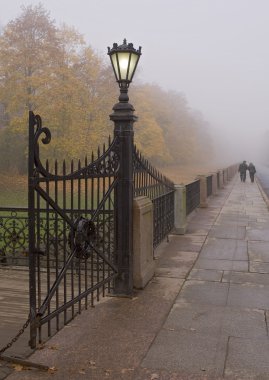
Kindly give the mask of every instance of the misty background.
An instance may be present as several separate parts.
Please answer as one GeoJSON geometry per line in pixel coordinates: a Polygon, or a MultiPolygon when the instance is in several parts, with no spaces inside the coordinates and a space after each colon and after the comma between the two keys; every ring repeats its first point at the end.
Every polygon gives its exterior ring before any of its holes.
{"type": "Polygon", "coordinates": [[[84,36],[87,43],[101,55],[106,56],[108,46],[112,46],[113,42],[121,43],[124,37],[129,42],[133,42],[135,47],[142,46],[142,54],[135,80],[159,85],[166,90],[175,90],[185,95],[190,108],[201,113],[208,123],[211,135],[217,143],[218,160],[225,162],[244,161],[266,161],[269,139],[269,109],[268,105],[269,95],[269,50],[267,38],[269,34],[269,25],[268,21],[269,7],[269,0],[137,0],[133,3],[122,0],[75,0],[45,0],[41,1],[0,0],[0,24],[3,28],[9,21],[19,16],[22,5],[36,4],[41,3],[55,20],[57,25],[64,23],[75,28],[84,36]]]}

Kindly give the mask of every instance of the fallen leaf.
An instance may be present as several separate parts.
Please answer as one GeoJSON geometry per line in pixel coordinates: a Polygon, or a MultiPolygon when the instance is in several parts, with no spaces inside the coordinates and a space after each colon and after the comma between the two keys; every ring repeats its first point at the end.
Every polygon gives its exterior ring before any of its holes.
{"type": "Polygon", "coordinates": [[[21,365],[19,364],[13,364],[13,366],[15,370],[16,371],[20,372],[21,371],[25,368],[21,365]]]}
{"type": "Polygon", "coordinates": [[[45,343],[41,343],[37,345],[37,349],[40,350],[44,349],[45,347],[45,343]]]}
{"type": "Polygon", "coordinates": [[[159,375],[157,374],[152,374],[150,380],[155,380],[159,379],[159,375]]]}
{"type": "Polygon", "coordinates": [[[48,348],[52,350],[57,350],[60,348],[57,346],[49,346],[48,348]]]}
{"type": "Polygon", "coordinates": [[[15,370],[15,371],[19,372],[28,370],[32,369],[28,366],[19,364],[12,364],[12,366],[15,370]]]}
{"type": "Polygon", "coordinates": [[[124,368],[126,369],[122,369],[121,372],[121,373],[125,374],[124,373],[131,371],[134,371],[134,368],[124,368]]]}
{"type": "Polygon", "coordinates": [[[51,366],[48,370],[48,373],[52,374],[56,372],[57,370],[57,369],[54,365],[52,368],[51,366]]]}

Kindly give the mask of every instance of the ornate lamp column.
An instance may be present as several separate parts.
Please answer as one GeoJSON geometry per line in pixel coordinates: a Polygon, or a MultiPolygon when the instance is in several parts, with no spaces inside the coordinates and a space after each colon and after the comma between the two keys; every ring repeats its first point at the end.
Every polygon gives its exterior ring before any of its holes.
{"type": "Polygon", "coordinates": [[[119,102],[113,106],[113,114],[110,115],[110,119],[114,122],[114,136],[119,138],[120,152],[120,161],[119,180],[116,192],[116,202],[115,206],[116,212],[116,235],[115,244],[116,264],[119,271],[119,275],[115,281],[114,286],[114,293],[117,295],[131,295],[133,291],[133,272],[132,268],[133,250],[133,230],[132,219],[133,197],[133,123],[138,119],[134,114],[134,107],[129,103],[128,88],[134,75],[141,53],[141,46],[138,50],[134,49],[133,44],[129,43],[124,39],[123,44],[119,46],[114,42],[112,49],[108,48],[108,54],[110,57],[115,76],[120,88],[119,102]]]}

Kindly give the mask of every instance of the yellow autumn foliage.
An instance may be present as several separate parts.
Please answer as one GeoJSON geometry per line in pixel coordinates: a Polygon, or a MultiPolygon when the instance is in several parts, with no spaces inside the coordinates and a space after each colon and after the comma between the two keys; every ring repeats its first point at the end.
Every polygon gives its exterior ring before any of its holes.
{"type": "MultiPolygon", "coordinates": [[[[83,36],[73,29],[65,25],[60,28],[56,27],[48,12],[40,5],[24,7],[20,16],[6,25],[0,38],[0,104],[4,110],[4,118],[0,122],[0,170],[13,169],[23,173],[27,171],[27,156],[28,114],[30,110],[42,117],[43,124],[51,130],[52,140],[50,144],[42,147],[42,155],[50,160],[56,159],[82,159],[97,150],[97,146],[107,141],[109,135],[113,135],[113,126],[109,118],[113,106],[117,101],[119,91],[107,58],[100,57],[90,46],[86,46],[83,36]]],[[[206,124],[202,117],[191,110],[184,96],[179,93],[165,91],[156,85],[142,83],[131,85],[129,96],[139,118],[134,127],[135,135],[135,143],[140,151],[155,164],[187,163],[209,159],[213,155],[206,124]]]]}

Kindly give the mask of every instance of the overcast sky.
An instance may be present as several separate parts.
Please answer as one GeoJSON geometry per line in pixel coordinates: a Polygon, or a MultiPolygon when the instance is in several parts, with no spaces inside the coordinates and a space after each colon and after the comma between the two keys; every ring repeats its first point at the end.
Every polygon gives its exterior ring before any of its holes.
{"type": "MultiPolygon", "coordinates": [[[[129,42],[133,42],[135,47],[142,46],[142,54],[139,65],[139,78],[145,82],[156,83],[167,89],[176,90],[185,94],[190,106],[201,112],[217,134],[226,136],[226,141],[230,149],[240,150],[243,154],[247,154],[251,148],[251,141],[255,141],[255,151],[259,149],[258,142],[264,140],[265,131],[269,130],[269,0],[113,0],[43,0],[41,2],[58,24],[65,23],[73,26],[83,34],[88,44],[100,52],[106,54],[108,46],[112,46],[113,42],[121,43],[124,37],[129,42]]],[[[33,0],[0,0],[0,24],[4,24],[20,15],[20,5],[36,4],[40,2],[33,0]]],[[[252,160],[244,155],[245,160],[252,160]]]]}

